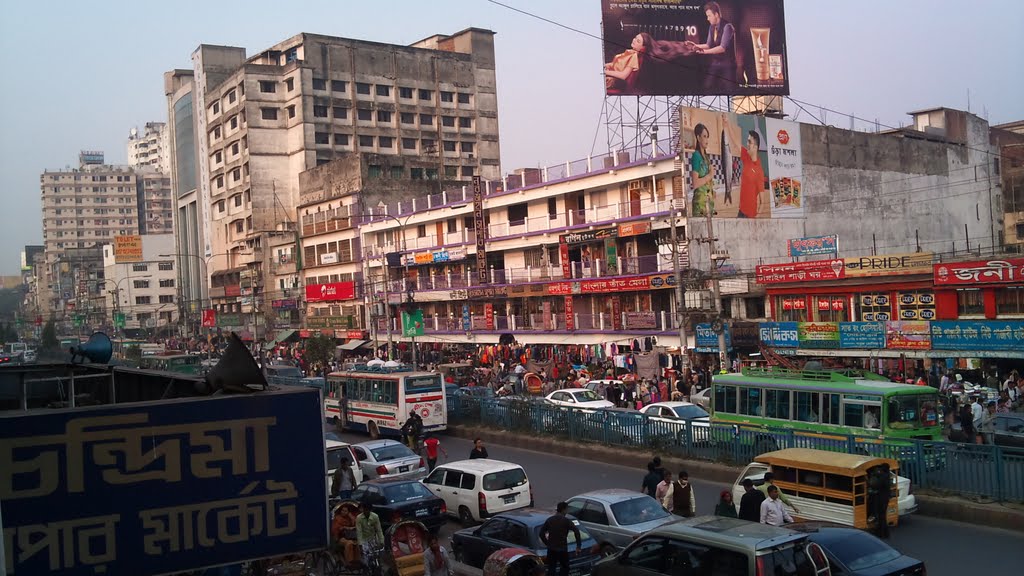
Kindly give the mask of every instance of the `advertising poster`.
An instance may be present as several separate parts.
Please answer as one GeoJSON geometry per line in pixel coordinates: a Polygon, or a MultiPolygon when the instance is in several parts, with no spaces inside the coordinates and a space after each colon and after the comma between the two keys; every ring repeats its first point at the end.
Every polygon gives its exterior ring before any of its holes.
{"type": "Polygon", "coordinates": [[[888,321],[886,325],[886,348],[891,349],[916,350],[927,350],[931,348],[931,335],[929,321],[888,321]]]}
{"type": "Polygon", "coordinates": [[[934,255],[930,252],[921,252],[917,253],[910,253],[844,258],[846,277],[864,277],[921,274],[932,274],[934,255]]]}
{"type": "Polygon", "coordinates": [[[787,240],[787,245],[788,251],[791,257],[796,258],[817,255],[838,255],[838,235],[832,235],[800,238],[787,240]]]}
{"type": "Polygon", "coordinates": [[[885,322],[841,322],[839,326],[839,338],[840,348],[849,349],[884,349],[886,344],[885,322]]]}
{"type": "Polygon", "coordinates": [[[210,328],[218,326],[217,325],[216,313],[215,309],[204,309],[202,313],[202,326],[210,328]]]}
{"type": "MultiPolygon", "coordinates": [[[[713,329],[711,323],[702,323],[695,326],[695,351],[701,353],[717,353],[719,350],[719,340],[718,335],[713,329]]],[[[731,351],[733,347],[731,333],[729,329],[729,325],[725,324],[723,328],[725,336],[727,350],[731,351]]]]}
{"type": "Polygon", "coordinates": [[[771,118],[765,118],[765,128],[767,133],[768,165],[767,170],[770,181],[770,198],[772,218],[799,218],[804,216],[802,185],[802,153],[799,124],[771,118]]]}
{"type": "Polygon", "coordinates": [[[797,322],[762,322],[759,327],[759,335],[761,343],[767,346],[785,348],[794,348],[798,347],[799,339],[797,322]]]}
{"type": "Polygon", "coordinates": [[[802,322],[798,324],[798,347],[803,348],[826,349],[838,349],[840,345],[839,327],[838,323],[832,322],[802,322]]]}
{"type": "Polygon", "coordinates": [[[932,349],[962,351],[972,350],[1001,351],[1024,351],[1024,321],[1017,320],[969,321],[931,321],[931,335],[932,349]]]}
{"type": "Polygon", "coordinates": [[[566,328],[567,331],[575,331],[575,322],[574,313],[573,298],[570,294],[564,297],[564,309],[566,328]]]}
{"type": "Polygon", "coordinates": [[[789,88],[783,0],[721,0],[712,3],[705,0],[602,0],[603,48],[606,95],[789,95],[789,88]]]}
{"type": "Polygon", "coordinates": [[[113,252],[114,250],[115,263],[131,263],[143,261],[143,256],[142,239],[140,235],[119,235],[114,237],[113,252]]]}

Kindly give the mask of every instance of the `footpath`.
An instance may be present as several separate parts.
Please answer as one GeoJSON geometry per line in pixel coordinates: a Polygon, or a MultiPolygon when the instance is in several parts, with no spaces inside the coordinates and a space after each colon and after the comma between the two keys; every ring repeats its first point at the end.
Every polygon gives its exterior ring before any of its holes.
{"type": "MultiPolygon", "coordinates": [[[[688,460],[650,451],[615,448],[593,443],[575,442],[549,437],[512,432],[482,426],[460,425],[448,425],[448,435],[468,439],[481,438],[487,444],[496,444],[548,454],[607,462],[643,470],[653,456],[658,455],[669,469],[685,467],[691,475],[710,481],[732,484],[743,468],[708,461],[688,460]]],[[[919,507],[916,514],[972,524],[1024,532],[1024,505],[1012,503],[978,502],[958,496],[935,493],[914,487],[913,492],[919,507]]]]}

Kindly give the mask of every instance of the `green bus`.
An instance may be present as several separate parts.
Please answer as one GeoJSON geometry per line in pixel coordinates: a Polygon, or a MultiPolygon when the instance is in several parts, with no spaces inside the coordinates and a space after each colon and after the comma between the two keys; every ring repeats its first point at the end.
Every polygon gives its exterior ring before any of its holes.
{"type": "Polygon", "coordinates": [[[198,355],[190,354],[181,354],[179,355],[161,355],[143,356],[140,360],[140,368],[148,370],[152,370],[178,373],[185,374],[199,374],[201,370],[201,362],[202,358],[198,355]]]}
{"type": "MultiPolygon", "coordinates": [[[[935,388],[895,383],[873,373],[854,370],[838,371],[817,371],[774,368],[748,368],[737,374],[721,374],[713,377],[713,423],[733,425],[738,429],[754,430],[787,429],[799,436],[841,439],[852,435],[873,437],[880,441],[902,439],[942,440],[942,428],[939,413],[938,392],[935,388]]],[[[770,436],[757,437],[762,452],[776,449],[770,436]]]]}

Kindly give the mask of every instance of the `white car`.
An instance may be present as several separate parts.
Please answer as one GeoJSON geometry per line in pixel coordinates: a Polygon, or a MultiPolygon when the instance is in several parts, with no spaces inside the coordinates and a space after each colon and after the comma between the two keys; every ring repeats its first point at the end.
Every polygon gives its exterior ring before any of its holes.
{"type": "Polygon", "coordinates": [[[564,407],[581,408],[592,410],[614,407],[613,403],[603,398],[598,394],[592,390],[584,388],[567,388],[552,392],[544,399],[548,402],[555,405],[564,407]]]}
{"type": "Polygon", "coordinates": [[[704,409],[697,405],[689,402],[676,401],[674,402],[659,402],[643,407],[640,411],[655,421],[663,423],[668,427],[672,428],[674,435],[679,437],[681,442],[685,438],[684,431],[687,426],[691,426],[693,441],[710,441],[710,416],[704,409]]]}
{"type": "Polygon", "coordinates": [[[444,500],[448,514],[457,517],[466,527],[503,512],[534,506],[532,489],[525,471],[520,465],[492,459],[473,459],[447,463],[439,466],[420,482],[444,500]]]}
{"type": "Polygon", "coordinates": [[[692,393],[690,397],[690,402],[699,406],[709,413],[712,413],[712,399],[711,388],[710,387],[702,389],[698,392],[692,393]]]}
{"type": "Polygon", "coordinates": [[[325,440],[327,471],[327,487],[329,495],[334,473],[342,458],[348,458],[357,485],[363,482],[363,474],[360,468],[352,447],[349,443],[328,439],[325,440]]]}

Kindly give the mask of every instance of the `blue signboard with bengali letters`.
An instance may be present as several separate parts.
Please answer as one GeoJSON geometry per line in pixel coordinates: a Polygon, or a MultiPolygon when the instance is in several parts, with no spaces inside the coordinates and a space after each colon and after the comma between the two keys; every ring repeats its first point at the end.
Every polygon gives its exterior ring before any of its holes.
{"type": "Polygon", "coordinates": [[[839,327],[840,348],[863,349],[885,349],[885,322],[840,322],[839,327]]]}
{"type": "Polygon", "coordinates": [[[795,258],[818,255],[825,255],[838,254],[838,235],[827,235],[825,236],[808,237],[788,240],[787,243],[791,258],[795,258]]]}
{"type": "MultiPolygon", "coordinates": [[[[710,323],[704,323],[695,325],[695,351],[699,353],[717,353],[719,349],[718,333],[714,331],[710,323]]],[[[726,340],[726,345],[727,351],[731,351],[733,347],[732,343],[731,334],[728,324],[724,324],[723,328],[726,340]]]]}
{"type": "Polygon", "coordinates": [[[799,339],[797,322],[764,322],[759,325],[760,341],[768,347],[788,348],[794,348],[798,347],[799,339]]]}
{"type": "Polygon", "coordinates": [[[932,321],[930,326],[931,336],[931,346],[933,350],[944,350],[965,351],[972,350],[995,351],[1024,351],[1024,321],[997,320],[985,321],[960,321],[932,321]]]}
{"type": "Polygon", "coordinates": [[[328,545],[325,460],[320,393],[315,389],[291,389],[248,394],[9,414],[0,417],[0,498],[2,502],[6,574],[27,575],[166,574],[324,548],[328,545]]]}

